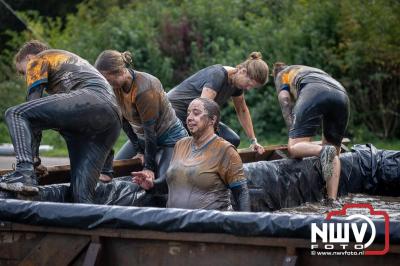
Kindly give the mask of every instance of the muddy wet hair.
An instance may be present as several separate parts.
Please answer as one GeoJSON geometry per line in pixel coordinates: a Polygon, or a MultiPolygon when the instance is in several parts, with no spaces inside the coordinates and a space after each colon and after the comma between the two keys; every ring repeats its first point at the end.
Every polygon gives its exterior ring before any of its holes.
{"type": "Polygon", "coordinates": [[[248,59],[243,62],[236,67],[241,68],[245,68],[249,77],[254,80],[258,83],[262,85],[264,85],[268,82],[269,72],[268,64],[264,61],[262,59],[262,54],[259,52],[253,52],[249,55],[248,59]]]}
{"type": "Polygon", "coordinates": [[[279,73],[280,72],[285,68],[288,66],[283,62],[277,62],[275,63],[274,64],[273,69],[272,73],[273,71],[273,77],[275,78],[279,73]]]}
{"type": "Polygon", "coordinates": [[[18,63],[22,61],[26,58],[27,55],[32,54],[30,55],[35,55],[40,53],[43,51],[50,49],[50,47],[46,44],[37,40],[32,40],[23,44],[22,46],[17,53],[14,58],[14,63],[18,63]]]}
{"type": "Polygon", "coordinates": [[[218,104],[213,100],[206,98],[197,98],[193,100],[197,100],[203,103],[203,106],[206,111],[207,111],[209,119],[215,120],[214,127],[214,129],[215,133],[218,129],[218,127],[220,120],[220,109],[218,104]]]}
{"type": "Polygon", "coordinates": [[[114,50],[105,50],[100,54],[96,60],[95,65],[96,69],[102,72],[119,73],[120,73],[122,69],[127,68],[132,68],[133,66],[132,61],[133,63],[133,57],[131,53],[129,51],[121,52],[114,50]]]}

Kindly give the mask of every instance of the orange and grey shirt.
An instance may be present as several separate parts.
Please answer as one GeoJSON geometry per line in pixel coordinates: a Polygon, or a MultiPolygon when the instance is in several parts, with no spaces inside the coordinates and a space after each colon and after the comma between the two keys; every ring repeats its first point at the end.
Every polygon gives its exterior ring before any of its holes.
{"type": "Polygon", "coordinates": [[[28,88],[28,94],[33,87],[44,84],[48,94],[65,93],[74,90],[86,88],[92,88],[113,95],[112,88],[104,77],[89,63],[87,61],[76,55],[67,51],[51,49],[41,52],[28,62],[26,73],[26,80],[28,88]]]}
{"type": "Polygon", "coordinates": [[[243,169],[243,165],[240,157],[234,146],[220,137],[215,136],[207,143],[196,150],[192,137],[187,137],[182,139],[176,143],[171,161],[167,173],[167,182],[169,191],[167,207],[174,208],[197,209],[231,210],[231,205],[229,189],[246,182],[243,169]]]}
{"type": "Polygon", "coordinates": [[[145,140],[144,131],[144,126],[153,126],[157,137],[161,136],[176,124],[178,120],[162,86],[161,82],[155,77],[147,73],[129,70],[134,74],[134,81],[132,84],[131,90],[127,93],[122,90],[115,90],[116,97],[124,118],[129,122],[138,138],[145,140]]]}
{"type": "Polygon", "coordinates": [[[323,83],[330,86],[343,89],[342,85],[325,72],[319,69],[311,67],[300,65],[292,65],[286,67],[279,73],[275,79],[275,84],[278,94],[281,90],[285,90],[289,91],[293,98],[297,99],[300,91],[305,84],[312,83],[323,83]]]}

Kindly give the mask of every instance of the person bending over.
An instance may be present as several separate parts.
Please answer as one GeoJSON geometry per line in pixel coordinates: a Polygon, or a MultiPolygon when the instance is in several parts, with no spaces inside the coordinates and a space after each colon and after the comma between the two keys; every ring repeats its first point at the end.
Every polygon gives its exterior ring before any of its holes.
{"type": "MultiPolygon", "coordinates": [[[[250,211],[249,193],[241,159],[234,146],[215,134],[219,123],[220,113],[218,104],[207,98],[197,98],[190,103],[187,113],[187,126],[192,136],[183,139],[177,142],[175,146],[172,159],[167,172],[167,183],[169,192],[168,196],[167,207],[172,208],[199,209],[209,209],[226,211],[232,209],[229,190],[231,190],[237,211],[250,211]]],[[[133,182],[137,183],[145,189],[151,189],[154,185],[153,180],[145,175],[138,176],[133,173],[133,182]]]]}
{"type": "MultiPolygon", "coordinates": [[[[132,155],[141,158],[144,164],[144,168],[141,173],[151,176],[152,179],[156,178],[163,180],[170,161],[175,143],[182,138],[188,136],[187,132],[173,110],[160,81],[155,77],[147,73],[137,71],[130,67],[132,61],[132,57],[131,53],[127,52],[122,53],[114,50],[106,50],[99,55],[95,63],[95,67],[102,73],[112,86],[123,115],[123,128],[129,139],[132,144],[132,155]]],[[[109,158],[102,172],[101,180],[108,181],[112,178],[112,159],[109,158]]]]}
{"type": "Polygon", "coordinates": [[[274,64],[273,74],[279,101],[286,124],[289,129],[288,151],[292,158],[302,158],[310,156],[319,156],[321,163],[323,176],[327,184],[327,205],[334,205],[337,196],[340,174],[340,163],[339,156],[343,137],[347,126],[349,115],[349,99],[345,90],[341,84],[326,73],[320,69],[299,65],[286,66],[282,61],[274,64]],[[321,121],[323,130],[323,146],[311,143],[311,138],[316,135],[317,131],[321,126],[321,121]]]}
{"type": "Polygon", "coordinates": [[[44,44],[38,41],[29,41],[23,45],[15,57],[17,71],[26,77],[27,87],[27,102],[10,108],[5,112],[5,118],[16,154],[16,170],[1,178],[1,188],[9,190],[37,192],[37,182],[34,167],[40,165],[38,149],[40,143],[42,130],[51,129],[58,131],[66,140],[71,166],[71,183],[74,202],[85,203],[93,203],[95,187],[102,167],[119,134],[121,126],[121,115],[112,88],[105,78],[92,66],[85,60],[74,54],[63,50],[50,49],[44,44]],[[42,98],[44,92],[49,95],[42,98]]]}
{"type": "MultiPolygon", "coordinates": [[[[219,65],[213,65],[203,69],[194,74],[169,91],[167,95],[179,119],[186,125],[187,109],[191,101],[198,97],[202,97],[212,99],[221,107],[225,104],[232,98],[238,119],[244,130],[251,142],[251,148],[261,154],[265,151],[258,143],[254,131],[251,116],[244,97],[244,92],[256,88],[260,87],[267,83],[269,70],[267,65],[262,59],[261,53],[257,52],[252,52],[248,59],[235,67],[219,65]]],[[[218,128],[217,136],[218,135],[231,143],[237,148],[240,143],[240,137],[224,123],[220,122],[218,128]]],[[[127,142],[115,157],[121,159],[129,158],[132,154],[131,144],[127,142]]]]}

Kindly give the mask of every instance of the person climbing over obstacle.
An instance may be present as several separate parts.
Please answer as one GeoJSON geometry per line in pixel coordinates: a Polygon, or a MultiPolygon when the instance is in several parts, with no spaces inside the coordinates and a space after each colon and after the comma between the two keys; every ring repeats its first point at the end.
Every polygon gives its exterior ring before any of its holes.
{"type": "Polygon", "coordinates": [[[16,156],[16,170],[1,177],[0,182],[0,188],[7,190],[34,194],[38,192],[35,170],[40,164],[39,153],[38,149],[40,144],[42,130],[52,129],[57,131],[66,139],[71,167],[70,175],[73,199],[75,203],[93,203],[95,189],[101,169],[108,155],[119,135],[121,124],[121,115],[112,88],[105,78],[91,65],[87,61],[68,51],[51,49],[44,43],[34,40],[24,44],[15,56],[16,69],[21,75],[25,76],[27,85],[27,102],[10,108],[5,112],[5,120],[13,143],[16,156]],[[49,96],[43,97],[44,91],[49,96]]]}
{"type": "MultiPolygon", "coordinates": [[[[250,148],[260,154],[264,152],[262,145],[258,144],[254,131],[251,116],[244,97],[244,92],[265,85],[268,80],[269,71],[267,63],[263,61],[261,53],[257,52],[251,52],[249,58],[235,67],[225,66],[218,64],[207,67],[190,76],[168,92],[168,98],[178,117],[186,127],[187,108],[193,99],[200,97],[212,99],[219,104],[220,107],[227,103],[230,98],[232,98],[238,119],[250,141],[250,148]]],[[[240,143],[240,137],[224,123],[220,122],[218,126],[217,135],[232,143],[237,148],[240,143]]],[[[126,159],[132,157],[132,148],[129,140],[121,149],[116,156],[116,159],[126,159]]]]}
{"type": "MultiPolygon", "coordinates": [[[[132,67],[132,56],[130,52],[121,52],[113,50],[105,50],[98,57],[95,63],[95,67],[102,73],[112,86],[123,115],[123,128],[129,139],[132,146],[132,154],[129,158],[135,156],[142,159],[144,164],[144,169],[139,173],[147,175],[153,179],[157,178],[161,182],[165,177],[165,173],[168,168],[174,146],[177,141],[188,135],[180,120],[176,116],[169,101],[161,83],[157,78],[147,73],[134,70],[132,67]]],[[[112,176],[112,160],[109,158],[102,172],[101,180],[106,182],[111,180],[112,176]]]]}
{"type": "Polygon", "coordinates": [[[327,198],[324,203],[333,207],[336,203],[341,168],[340,163],[339,156],[341,148],[341,143],[348,123],[349,115],[349,99],[346,91],[341,84],[326,73],[319,69],[311,67],[299,65],[294,65],[288,66],[280,61],[274,64],[273,74],[277,93],[283,116],[289,130],[288,151],[291,158],[302,158],[310,156],[319,156],[321,164],[323,178],[325,179],[327,186],[327,198]],[[318,130],[321,126],[322,121],[323,146],[311,143],[312,137],[316,135],[318,130]]]}

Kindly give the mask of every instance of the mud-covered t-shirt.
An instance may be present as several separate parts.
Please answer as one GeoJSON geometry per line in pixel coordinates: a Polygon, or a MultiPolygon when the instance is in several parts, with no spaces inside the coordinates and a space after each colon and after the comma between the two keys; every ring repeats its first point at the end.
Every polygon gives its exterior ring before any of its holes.
{"type": "Polygon", "coordinates": [[[176,124],[178,120],[164,90],[160,81],[155,77],[147,73],[143,72],[134,71],[134,81],[132,84],[131,90],[127,93],[122,90],[115,90],[116,97],[124,117],[131,125],[134,131],[139,138],[144,139],[144,126],[149,126],[154,125],[157,137],[159,137],[170,128],[176,124]]]}
{"type": "Polygon", "coordinates": [[[175,146],[173,155],[167,173],[167,180],[169,191],[167,206],[172,208],[201,209],[230,210],[231,206],[229,188],[246,181],[244,174],[242,161],[238,153],[232,144],[219,137],[215,137],[197,150],[194,144],[192,137],[187,137],[177,142],[175,146]]]}
{"type": "Polygon", "coordinates": [[[168,97],[179,119],[185,123],[186,123],[187,109],[191,101],[201,96],[203,88],[206,87],[216,91],[217,94],[214,100],[217,103],[221,106],[225,104],[231,96],[235,97],[243,94],[243,90],[233,87],[228,80],[228,74],[225,68],[221,65],[213,65],[199,71],[188,78],[168,92],[168,97]]]}
{"type": "Polygon", "coordinates": [[[342,90],[345,90],[340,83],[334,79],[327,73],[319,69],[311,67],[300,65],[292,65],[286,67],[279,73],[275,79],[275,83],[276,89],[278,93],[283,89],[288,89],[291,95],[296,99],[297,99],[299,93],[304,84],[313,83],[323,83],[329,86],[342,90]]]}
{"type": "Polygon", "coordinates": [[[26,80],[28,88],[28,92],[32,87],[42,84],[46,84],[46,91],[48,94],[67,93],[74,90],[86,88],[95,89],[106,93],[107,94],[114,95],[111,87],[105,78],[101,75],[99,71],[88,62],[77,55],[67,51],[51,49],[41,52],[28,62],[26,73],[26,80]]]}

